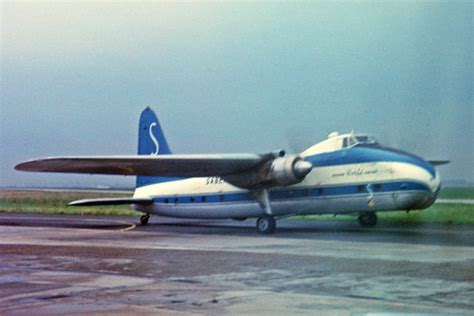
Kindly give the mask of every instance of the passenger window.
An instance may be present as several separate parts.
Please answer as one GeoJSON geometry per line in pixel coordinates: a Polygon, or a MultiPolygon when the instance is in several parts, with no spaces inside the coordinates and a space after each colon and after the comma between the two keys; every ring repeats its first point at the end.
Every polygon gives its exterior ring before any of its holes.
{"type": "Polygon", "coordinates": [[[303,189],[302,192],[303,197],[304,196],[308,196],[309,192],[308,189],[303,189]]]}
{"type": "Polygon", "coordinates": [[[364,188],[366,188],[362,185],[358,185],[357,188],[357,190],[360,194],[360,192],[364,192],[364,188]]]}
{"type": "Polygon", "coordinates": [[[376,192],[377,191],[380,191],[382,187],[382,184],[375,184],[374,188],[376,192]]]}
{"type": "Polygon", "coordinates": [[[195,202],[195,198],[193,197],[191,197],[190,200],[191,202],[195,202]]]}
{"type": "Polygon", "coordinates": [[[224,201],[224,195],[221,194],[220,196],[220,200],[221,202],[224,201]]]}
{"type": "Polygon", "coordinates": [[[201,197],[201,202],[206,202],[206,197],[204,196],[201,197]]]}
{"type": "Polygon", "coordinates": [[[168,198],[165,198],[164,201],[166,203],[170,202],[169,201],[168,198]]]}

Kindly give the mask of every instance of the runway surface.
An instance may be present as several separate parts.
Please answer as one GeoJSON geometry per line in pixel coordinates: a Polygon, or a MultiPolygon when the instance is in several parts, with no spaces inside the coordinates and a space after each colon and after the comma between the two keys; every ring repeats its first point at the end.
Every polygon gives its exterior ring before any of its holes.
{"type": "Polygon", "coordinates": [[[256,232],[253,221],[213,221],[152,218],[148,226],[136,226],[138,218],[55,215],[0,214],[0,314],[56,314],[60,313],[147,314],[260,314],[284,315],[291,314],[345,315],[374,312],[419,313],[472,315],[474,308],[474,227],[422,225],[400,226],[384,224],[372,229],[359,228],[356,222],[329,222],[280,220],[275,235],[263,236],[256,232]]]}

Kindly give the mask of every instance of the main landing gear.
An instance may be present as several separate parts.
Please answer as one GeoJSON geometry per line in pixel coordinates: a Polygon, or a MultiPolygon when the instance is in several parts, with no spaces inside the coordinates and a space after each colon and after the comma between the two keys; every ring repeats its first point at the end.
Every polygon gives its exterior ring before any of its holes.
{"type": "Polygon", "coordinates": [[[275,231],[276,223],[275,219],[274,219],[270,203],[268,189],[264,189],[256,192],[256,198],[260,205],[264,214],[256,220],[256,226],[259,233],[266,234],[271,234],[275,231]]]}
{"type": "Polygon", "coordinates": [[[150,216],[149,214],[145,214],[141,216],[140,219],[140,223],[143,225],[147,225],[149,220],[150,216]]]}
{"type": "Polygon", "coordinates": [[[276,222],[273,216],[266,215],[262,217],[257,218],[256,225],[258,231],[263,234],[272,234],[275,230],[276,226],[276,222]]]}
{"type": "Polygon", "coordinates": [[[377,217],[375,213],[376,212],[364,212],[359,215],[358,219],[360,226],[365,227],[374,227],[377,223],[377,217]]]}

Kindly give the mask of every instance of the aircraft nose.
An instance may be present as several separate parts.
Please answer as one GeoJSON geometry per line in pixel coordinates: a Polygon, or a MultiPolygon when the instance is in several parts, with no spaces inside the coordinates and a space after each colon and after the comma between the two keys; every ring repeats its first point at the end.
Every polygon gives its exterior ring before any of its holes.
{"type": "Polygon", "coordinates": [[[302,160],[298,160],[295,164],[293,169],[295,174],[298,178],[303,178],[312,170],[313,166],[310,162],[302,160]]]}
{"type": "Polygon", "coordinates": [[[395,177],[401,180],[400,189],[400,193],[403,197],[398,197],[397,203],[401,208],[412,209],[423,209],[432,205],[437,197],[441,186],[441,182],[439,174],[435,168],[426,161],[413,155],[405,155],[407,156],[402,156],[401,163],[394,163],[395,169],[395,177]]]}

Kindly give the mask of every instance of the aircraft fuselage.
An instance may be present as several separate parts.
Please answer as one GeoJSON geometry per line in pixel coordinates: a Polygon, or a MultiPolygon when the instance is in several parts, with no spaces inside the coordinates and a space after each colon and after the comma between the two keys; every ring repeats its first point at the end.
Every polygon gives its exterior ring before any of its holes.
{"type": "MultiPolygon", "coordinates": [[[[439,174],[434,167],[422,159],[413,155],[395,150],[379,147],[361,145],[339,150],[306,156],[303,158],[313,164],[313,169],[302,182],[291,186],[275,187],[269,190],[269,195],[273,216],[283,216],[297,214],[333,214],[373,212],[379,211],[424,209],[432,205],[438,195],[441,185],[439,174]]],[[[154,203],[150,205],[132,205],[139,211],[165,216],[195,218],[237,218],[258,217],[262,215],[262,209],[251,191],[235,187],[219,177],[201,177],[180,180],[138,187],[133,198],[152,198],[154,203]]]]}

